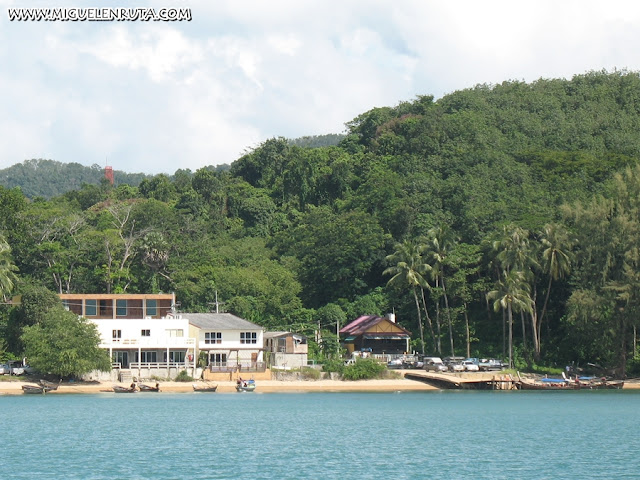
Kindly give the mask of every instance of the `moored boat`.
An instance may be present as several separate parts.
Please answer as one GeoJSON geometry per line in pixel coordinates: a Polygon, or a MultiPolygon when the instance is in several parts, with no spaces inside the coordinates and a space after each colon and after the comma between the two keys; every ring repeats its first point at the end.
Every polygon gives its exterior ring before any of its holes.
{"type": "Polygon", "coordinates": [[[217,389],[218,385],[216,384],[206,384],[202,385],[192,384],[193,390],[196,392],[215,392],[217,389]]]}
{"type": "Polygon", "coordinates": [[[28,394],[45,394],[46,390],[45,391],[45,387],[38,385],[23,385],[22,387],[23,393],[28,394]]]}
{"type": "Polygon", "coordinates": [[[254,380],[253,379],[249,380],[243,380],[242,378],[238,378],[236,386],[236,390],[239,392],[252,392],[256,389],[256,385],[254,380]]]}
{"type": "Polygon", "coordinates": [[[40,379],[38,383],[39,383],[39,386],[43,387],[45,390],[45,392],[53,391],[57,390],[62,380],[61,380],[57,383],[48,381],[43,379],[40,379]]]}
{"type": "Polygon", "coordinates": [[[124,387],[116,385],[112,387],[114,392],[117,393],[133,393],[137,391],[136,385],[137,384],[133,383],[128,387],[124,387]]]}
{"type": "Polygon", "coordinates": [[[156,383],[155,386],[152,386],[144,384],[139,384],[138,387],[141,393],[142,392],[160,392],[160,387],[159,383],[156,383]]]}
{"type": "Polygon", "coordinates": [[[517,387],[521,390],[577,390],[622,389],[624,385],[624,381],[620,380],[609,380],[605,378],[589,377],[583,377],[567,378],[563,373],[563,378],[542,378],[538,380],[528,379],[523,379],[518,372],[518,378],[517,387]]]}
{"type": "Polygon", "coordinates": [[[517,388],[521,390],[547,390],[551,391],[568,390],[574,390],[580,387],[564,378],[561,379],[557,378],[543,378],[539,380],[529,379],[523,379],[518,372],[518,381],[516,384],[517,388]]]}

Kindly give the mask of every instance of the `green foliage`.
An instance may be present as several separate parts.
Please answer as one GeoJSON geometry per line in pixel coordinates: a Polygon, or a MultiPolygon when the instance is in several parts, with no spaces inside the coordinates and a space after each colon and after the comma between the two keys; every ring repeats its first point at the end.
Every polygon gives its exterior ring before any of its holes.
{"type": "Polygon", "coordinates": [[[174,380],[174,381],[179,382],[190,382],[194,380],[191,376],[189,376],[186,370],[183,370],[179,372],[179,373],[174,380]]]}
{"type": "Polygon", "coordinates": [[[317,369],[308,367],[303,367],[301,370],[301,375],[303,379],[308,380],[319,380],[321,376],[321,372],[317,369]]]}
{"type": "Polygon", "coordinates": [[[329,358],[323,362],[322,367],[322,371],[329,373],[335,373],[342,374],[345,368],[344,361],[342,358],[329,358]]]}
{"type": "MultiPolygon", "coordinates": [[[[0,226],[18,270],[14,285],[27,294],[26,284],[38,285],[57,292],[175,292],[182,311],[210,311],[217,292],[224,309],[264,326],[303,331],[312,337],[319,322],[323,340],[319,347],[310,342],[310,354],[319,360],[338,351],[334,330],[361,315],[396,312],[399,325],[411,331],[415,348],[427,347],[437,353],[473,348],[481,357],[490,353],[507,358],[507,344],[517,365],[574,361],[622,365],[631,352],[640,311],[640,214],[637,164],[640,157],[640,75],[625,71],[599,71],[564,79],[506,82],[455,91],[438,100],[427,94],[397,105],[374,108],[347,123],[347,135],[305,138],[293,141],[282,138],[269,139],[228,166],[176,171],[174,175],[117,174],[114,188],[102,179],[102,168],[32,159],[5,171],[8,189],[0,187],[0,226]],[[419,246],[418,255],[401,255],[401,245],[419,246]],[[504,311],[494,312],[491,299],[504,311]]],[[[23,328],[39,326],[43,315],[36,310],[15,312],[0,331],[5,348],[14,355],[21,355],[23,328]]]]}
{"type": "Polygon", "coordinates": [[[46,318],[36,324],[24,327],[21,340],[24,345],[24,354],[28,359],[30,365],[40,372],[52,374],[63,377],[77,377],[95,370],[107,371],[111,370],[111,362],[107,352],[103,349],[99,348],[100,338],[95,325],[83,318],[79,318],[74,314],[64,310],[61,306],[48,310],[46,318]]]}
{"type": "Polygon", "coordinates": [[[342,374],[343,379],[348,380],[361,380],[372,379],[381,377],[386,370],[386,366],[371,358],[365,358],[363,359],[357,359],[355,363],[344,367],[342,374]]]}

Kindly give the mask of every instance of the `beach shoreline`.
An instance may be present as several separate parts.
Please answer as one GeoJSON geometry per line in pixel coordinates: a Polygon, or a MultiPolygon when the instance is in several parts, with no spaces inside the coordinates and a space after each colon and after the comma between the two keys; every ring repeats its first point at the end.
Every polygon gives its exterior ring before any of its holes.
{"type": "MultiPolygon", "coordinates": [[[[265,393],[286,392],[294,393],[311,392],[369,392],[422,391],[437,390],[436,388],[417,381],[402,378],[400,379],[364,380],[354,381],[328,380],[291,380],[259,380],[256,391],[265,393]]],[[[56,391],[49,392],[46,394],[68,394],[77,393],[84,394],[113,393],[113,385],[128,387],[129,383],[107,382],[63,382],[56,391]]],[[[193,385],[206,385],[203,381],[183,382],[160,381],[160,393],[183,393],[194,392],[193,385]]],[[[23,394],[22,385],[35,385],[35,382],[13,380],[0,382],[0,395],[10,395],[23,394]]],[[[236,381],[215,381],[210,383],[218,385],[217,392],[235,392],[236,381]]],[[[155,385],[154,381],[140,382],[149,385],[155,385]]]]}
{"type": "MultiPolygon", "coordinates": [[[[351,381],[341,380],[258,380],[256,392],[271,393],[336,392],[394,392],[435,391],[440,389],[422,382],[405,378],[381,379],[351,381]]],[[[56,391],[49,392],[46,394],[88,394],[113,393],[113,386],[129,387],[129,383],[108,382],[62,382],[56,391]]],[[[195,381],[189,382],[159,381],[160,393],[194,393],[193,385],[218,384],[217,393],[235,392],[236,381],[219,381],[207,382],[195,381]]],[[[13,379],[5,381],[0,381],[0,395],[14,395],[23,394],[22,385],[36,385],[36,381],[25,381],[21,379],[13,379]]],[[[640,381],[634,379],[625,382],[623,389],[640,390],[640,381]]],[[[155,381],[141,382],[153,386],[155,381]]]]}

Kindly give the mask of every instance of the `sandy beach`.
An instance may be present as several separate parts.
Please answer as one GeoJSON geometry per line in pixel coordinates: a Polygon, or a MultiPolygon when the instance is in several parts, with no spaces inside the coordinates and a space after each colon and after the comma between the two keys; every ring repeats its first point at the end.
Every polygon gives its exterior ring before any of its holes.
{"type": "MultiPolygon", "coordinates": [[[[339,380],[297,381],[260,380],[256,392],[315,392],[319,391],[332,392],[340,391],[345,392],[379,391],[383,392],[404,391],[415,391],[436,390],[435,388],[418,381],[403,379],[386,379],[382,380],[340,381],[339,380]]],[[[77,382],[61,383],[57,391],[47,393],[49,394],[92,393],[113,393],[112,386],[117,385],[126,387],[130,384],[109,382],[91,383],[77,382]]],[[[166,393],[193,392],[192,384],[204,385],[204,382],[160,382],[160,391],[166,393]]],[[[22,385],[33,385],[37,383],[14,380],[0,382],[0,395],[8,395],[23,394],[22,385]]],[[[221,381],[219,382],[210,382],[218,385],[217,392],[235,392],[235,382],[229,381],[221,381]]],[[[147,382],[148,385],[154,385],[154,382],[147,382]]]]}
{"type": "MultiPolygon", "coordinates": [[[[431,391],[437,390],[437,388],[418,381],[401,378],[395,379],[366,380],[354,381],[326,380],[259,380],[256,391],[265,393],[282,392],[298,393],[303,392],[376,392],[431,391]]],[[[128,388],[129,384],[113,382],[63,382],[56,391],[47,394],[63,394],[82,393],[86,394],[113,393],[112,386],[117,385],[128,388]]],[[[205,382],[167,382],[160,382],[160,393],[193,393],[193,384],[205,385],[205,382]]],[[[35,385],[37,382],[28,382],[13,379],[0,382],[0,395],[23,395],[22,385],[35,385]]],[[[217,381],[212,383],[218,385],[217,392],[226,393],[235,392],[236,381],[217,381]]],[[[640,389],[640,380],[634,379],[625,382],[624,389],[640,389]]],[[[156,383],[152,381],[145,384],[153,385],[156,383]]]]}

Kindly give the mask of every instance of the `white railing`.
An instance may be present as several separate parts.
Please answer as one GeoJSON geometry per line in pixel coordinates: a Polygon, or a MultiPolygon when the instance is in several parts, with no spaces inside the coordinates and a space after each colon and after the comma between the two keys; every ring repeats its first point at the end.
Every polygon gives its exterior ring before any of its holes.
{"type": "Polygon", "coordinates": [[[129,369],[165,369],[170,368],[185,369],[189,369],[195,367],[194,362],[129,362],[129,369]]]}
{"type": "Polygon", "coordinates": [[[162,348],[163,347],[192,347],[196,345],[196,338],[172,337],[163,338],[125,339],[111,339],[111,341],[105,341],[100,344],[104,348],[108,348],[111,346],[123,347],[122,346],[137,346],[145,348],[154,347],[162,348]]]}

